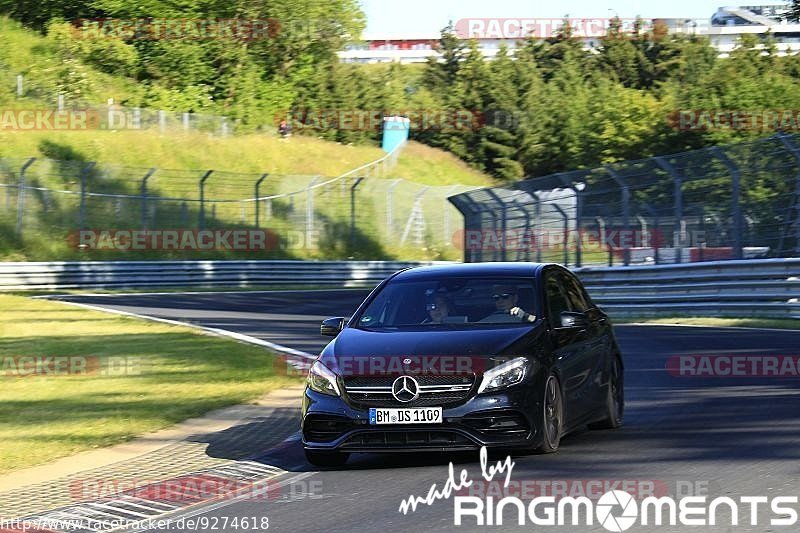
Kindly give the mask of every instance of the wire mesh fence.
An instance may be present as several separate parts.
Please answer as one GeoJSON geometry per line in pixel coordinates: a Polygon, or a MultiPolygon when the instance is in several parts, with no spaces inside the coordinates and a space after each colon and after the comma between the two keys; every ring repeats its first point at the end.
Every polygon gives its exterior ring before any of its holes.
{"type": "MultiPolygon", "coordinates": [[[[36,106],[38,101],[46,102],[55,111],[79,111],[87,117],[86,123],[81,129],[110,131],[125,130],[157,130],[162,133],[187,132],[192,131],[206,133],[210,135],[224,137],[237,133],[238,121],[230,117],[206,113],[184,112],[121,105],[110,99],[106,105],[91,103],[80,97],[69,97],[61,92],[62,87],[58,80],[52,80],[45,76],[14,74],[9,70],[0,68],[0,87],[8,92],[0,91],[0,101],[11,98],[14,94],[15,107],[24,107],[26,102],[36,106]]],[[[258,125],[242,129],[249,132],[256,131],[277,136],[278,123],[273,116],[265,116],[258,125]]]]}
{"type": "Polygon", "coordinates": [[[390,258],[457,259],[462,254],[452,236],[461,226],[461,217],[447,197],[471,189],[467,186],[430,187],[391,177],[398,151],[339,177],[231,173],[214,169],[196,171],[129,167],[86,161],[61,161],[49,159],[0,159],[0,244],[6,256],[46,260],[68,259],[257,258],[340,259],[345,258],[382,259],[390,258]]]}
{"type": "Polygon", "coordinates": [[[451,200],[464,216],[466,229],[458,238],[466,261],[552,261],[578,266],[597,264],[619,265],[676,263],[761,257],[800,256],[800,136],[781,135],[756,141],[634,161],[528,179],[509,186],[476,190],[454,196],[451,200]]]}

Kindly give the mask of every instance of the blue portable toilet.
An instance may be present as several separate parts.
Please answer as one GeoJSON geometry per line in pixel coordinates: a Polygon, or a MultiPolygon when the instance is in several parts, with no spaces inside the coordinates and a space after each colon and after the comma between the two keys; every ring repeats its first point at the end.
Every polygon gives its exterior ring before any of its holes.
{"type": "Polygon", "coordinates": [[[392,151],[408,140],[410,131],[410,119],[405,117],[392,116],[390,117],[384,117],[382,147],[387,153],[392,151]]]}

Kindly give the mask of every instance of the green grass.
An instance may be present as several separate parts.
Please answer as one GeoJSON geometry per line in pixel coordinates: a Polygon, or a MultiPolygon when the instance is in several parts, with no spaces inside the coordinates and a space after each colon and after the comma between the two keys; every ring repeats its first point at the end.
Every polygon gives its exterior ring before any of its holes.
{"type": "Polygon", "coordinates": [[[668,317],[664,318],[624,318],[614,319],[615,324],[626,324],[635,323],[650,324],[693,325],[723,327],[739,327],[773,329],[800,330],[800,320],[794,319],[743,318],[690,317],[668,317]]]}
{"type": "MultiPolygon", "coordinates": [[[[53,104],[62,82],[59,78],[62,73],[63,64],[53,41],[34,31],[23,28],[21,24],[0,15],[0,80],[3,84],[0,88],[0,102],[6,107],[22,108],[30,106],[41,98],[53,104]],[[4,97],[8,97],[15,86],[15,76],[21,73],[25,78],[26,91],[30,96],[20,101],[13,99],[3,103],[4,97]]],[[[76,61],[74,69],[85,79],[84,92],[80,97],[87,102],[105,103],[109,97],[118,102],[136,102],[142,95],[142,88],[132,79],[109,75],[83,63],[76,61]]]]}
{"type": "MultiPolygon", "coordinates": [[[[213,138],[199,132],[162,135],[155,131],[118,131],[0,132],[0,157],[16,158],[41,157],[110,163],[127,167],[194,170],[213,169],[230,172],[260,174],[266,172],[273,174],[295,174],[335,176],[381,157],[385,154],[380,148],[368,146],[348,146],[307,137],[294,137],[288,142],[282,142],[276,137],[260,135],[233,136],[226,138],[213,138]]],[[[193,190],[183,192],[196,194],[193,190]]]]}
{"type": "Polygon", "coordinates": [[[25,356],[68,356],[97,358],[102,361],[125,357],[134,371],[127,375],[106,376],[101,373],[61,376],[10,376],[4,371],[0,379],[0,473],[40,464],[89,449],[113,445],[218,408],[250,401],[269,391],[299,382],[298,378],[278,375],[273,355],[261,348],[201,334],[187,328],[165,325],[76,308],[64,304],[0,294],[0,354],[3,358],[25,356]]]}
{"type": "MultiPolygon", "coordinates": [[[[197,170],[212,169],[228,172],[259,174],[266,172],[278,175],[309,175],[336,176],[385,156],[385,152],[378,147],[346,145],[310,137],[294,136],[287,142],[273,136],[252,134],[225,138],[213,138],[199,132],[160,134],[155,131],[45,131],[17,132],[0,130],[0,158],[25,158],[34,157],[83,161],[96,161],[130,167],[197,170]]],[[[451,154],[412,141],[400,154],[397,167],[387,177],[398,178],[429,186],[441,186],[459,184],[478,186],[492,186],[494,182],[491,177],[475,170],[451,154]]]]}
{"type": "Polygon", "coordinates": [[[410,142],[404,149],[399,158],[397,168],[391,173],[393,177],[401,178],[418,183],[431,186],[458,185],[465,185],[486,187],[499,184],[489,176],[474,169],[448,152],[436,149],[420,143],[410,142]]]}

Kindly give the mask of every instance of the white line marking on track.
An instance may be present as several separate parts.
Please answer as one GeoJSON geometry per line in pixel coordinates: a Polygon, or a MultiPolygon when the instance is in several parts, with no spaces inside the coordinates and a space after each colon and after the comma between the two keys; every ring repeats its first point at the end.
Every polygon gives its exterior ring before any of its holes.
{"type": "Polygon", "coordinates": [[[769,328],[746,327],[740,326],[721,326],[705,325],[683,324],[676,324],[640,323],[623,323],[621,324],[614,324],[615,328],[631,326],[640,327],[658,327],[662,326],[667,327],[694,328],[719,329],[726,329],[751,331],[772,332],[800,334],[800,330],[769,328]]]}
{"type": "Polygon", "coordinates": [[[170,325],[186,327],[201,330],[215,336],[237,340],[250,344],[261,346],[278,352],[302,358],[310,361],[317,359],[314,355],[250,336],[217,328],[213,328],[185,322],[169,319],[161,318],[88,304],[55,299],[53,300],[64,304],[80,307],[91,310],[109,313],[135,318],[153,321],[170,325]]]}
{"type": "Polygon", "coordinates": [[[131,296],[162,296],[185,295],[217,295],[240,294],[285,294],[289,293],[294,294],[298,292],[308,293],[329,292],[356,291],[362,291],[371,290],[371,287],[363,287],[342,288],[322,289],[312,289],[308,290],[302,289],[290,290],[292,289],[268,291],[270,290],[252,291],[245,290],[235,291],[205,291],[173,292],[139,292],[117,293],[85,293],[69,294],[39,295],[31,296],[31,298],[37,299],[56,299],[64,297],[79,296],[104,297],[131,296]]]}

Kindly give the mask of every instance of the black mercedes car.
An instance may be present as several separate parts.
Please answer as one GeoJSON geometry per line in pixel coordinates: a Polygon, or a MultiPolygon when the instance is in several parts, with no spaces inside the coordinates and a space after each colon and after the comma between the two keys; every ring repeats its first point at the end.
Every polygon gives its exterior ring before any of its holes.
{"type": "Polygon", "coordinates": [[[322,466],[343,465],[352,452],[403,452],[471,450],[482,447],[527,450],[547,453],[557,451],[563,435],[587,424],[592,428],[617,428],[622,424],[624,403],[623,360],[608,316],[593,303],[578,278],[560,265],[523,263],[482,263],[414,268],[398,272],[380,284],[349,319],[331,318],[322,323],[321,334],[335,337],[311,367],[303,399],[302,436],[306,456],[311,463],[322,466]]]}

